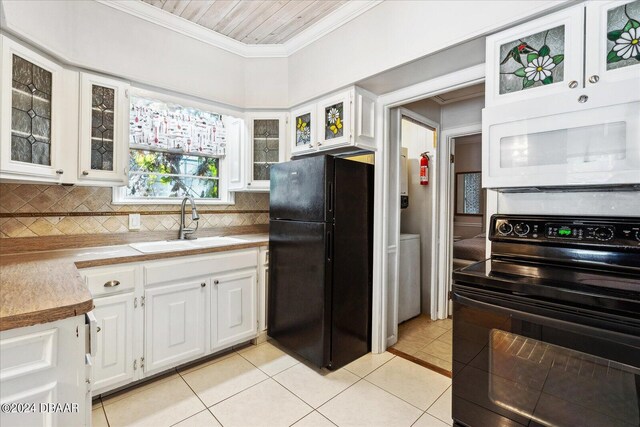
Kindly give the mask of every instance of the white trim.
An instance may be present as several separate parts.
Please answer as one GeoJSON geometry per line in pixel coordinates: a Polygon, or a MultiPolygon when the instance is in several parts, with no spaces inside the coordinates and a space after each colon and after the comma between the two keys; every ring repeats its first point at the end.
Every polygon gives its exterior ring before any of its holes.
{"type": "Polygon", "coordinates": [[[454,201],[452,195],[453,184],[451,175],[452,169],[449,159],[452,152],[452,142],[454,138],[482,133],[482,122],[444,130],[440,137],[440,155],[438,160],[440,185],[437,190],[438,217],[437,246],[435,261],[438,271],[436,280],[438,285],[435,291],[436,299],[436,319],[446,319],[449,315],[448,298],[448,293],[451,281],[453,253],[453,225],[454,201]]]}
{"type": "MultiPolygon", "coordinates": [[[[377,98],[376,119],[376,142],[377,150],[375,158],[375,178],[374,205],[380,207],[374,211],[374,230],[372,302],[372,352],[379,353],[386,351],[386,327],[387,257],[386,253],[388,237],[388,228],[386,211],[388,204],[388,178],[385,172],[387,167],[388,153],[384,148],[389,142],[390,109],[396,106],[423,99],[451,90],[483,82],[485,75],[485,68],[484,63],[476,66],[471,67],[382,95],[377,98]]],[[[487,204],[489,205],[490,199],[488,194],[487,204]]]]}
{"type": "Polygon", "coordinates": [[[137,0],[123,0],[119,1],[95,0],[100,3],[139,18],[177,32],[200,41],[246,58],[287,57],[341,26],[354,19],[382,2],[382,0],[355,0],[347,2],[343,5],[308,27],[285,43],[279,44],[247,44],[209,29],[196,23],[141,1],[137,0]]]}

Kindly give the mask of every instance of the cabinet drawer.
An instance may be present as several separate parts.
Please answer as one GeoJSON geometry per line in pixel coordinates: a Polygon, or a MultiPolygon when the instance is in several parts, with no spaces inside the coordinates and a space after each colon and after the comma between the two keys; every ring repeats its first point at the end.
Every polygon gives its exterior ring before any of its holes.
{"type": "Polygon", "coordinates": [[[128,290],[134,289],[135,285],[135,266],[130,266],[126,267],[122,267],[84,271],[79,272],[85,279],[85,281],[93,297],[104,295],[119,293],[128,290]]]}
{"type": "Polygon", "coordinates": [[[205,276],[216,273],[233,270],[256,267],[258,263],[258,258],[257,249],[246,250],[220,253],[213,255],[179,258],[146,264],[144,268],[146,281],[145,284],[150,285],[172,281],[205,276]]]}

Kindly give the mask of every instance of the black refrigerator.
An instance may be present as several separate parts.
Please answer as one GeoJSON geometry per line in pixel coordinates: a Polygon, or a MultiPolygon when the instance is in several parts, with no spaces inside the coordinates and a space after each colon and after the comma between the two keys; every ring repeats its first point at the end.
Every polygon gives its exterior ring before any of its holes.
{"type": "Polygon", "coordinates": [[[270,174],[270,205],[268,314],[267,319],[268,335],[281,344],[319,367],[338,369],[370,351],[373,238],[373,165],[325,155],[301,159],[273,165],[270,174]]]}

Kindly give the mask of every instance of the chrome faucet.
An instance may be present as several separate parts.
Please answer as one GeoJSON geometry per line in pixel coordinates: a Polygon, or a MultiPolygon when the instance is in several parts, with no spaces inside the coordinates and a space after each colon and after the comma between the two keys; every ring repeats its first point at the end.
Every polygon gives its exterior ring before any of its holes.
{"type": "Polygon", "coordinates": [[[198,228],[198,224],[199,216],[197,212],[196,205],[194,199],[190,196],[185,196],[182,202],[181,209],[181,220],[178,239],[182,240],[185,239],[192,239],[191,235],[196,232],[198,228]],[[187,201],[189,201],[191,205],[192,215],[191,213],[192,220],[196,222],[196,226],[195,229],[185,227],[185,210],[187,201]]]}

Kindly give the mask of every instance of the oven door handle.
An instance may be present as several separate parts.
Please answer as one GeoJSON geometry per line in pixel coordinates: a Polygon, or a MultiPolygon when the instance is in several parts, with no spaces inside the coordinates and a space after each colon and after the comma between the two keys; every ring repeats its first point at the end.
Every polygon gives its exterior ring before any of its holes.
{"type": "MultiPolygon", "coordinates": [[[[563,330],[610,340],[621,341],[628,344],[630,339],[639,341],[636,345],[640,345],[640,340],[632,335],[605,329],[607,326],[603,328],[599,328],[565,320],[558,319],[544,315],[525,312],[514,308],[506,308],[499,305],[499,301],[494,299],[489,296],[483,296],[483,298],[496,301],[496,304],[487,302],[461,295],[458,290],[452,293],[452,299],[464,305],[477,308],[500,313],[508,316],[512,316],[535,324],[547,326],[563,330]]],[[[599,319],[603,322],[608,322],[604,319],[599,319]]],[[[531,307],[535,310],[538,307],[531,307]]]]}

